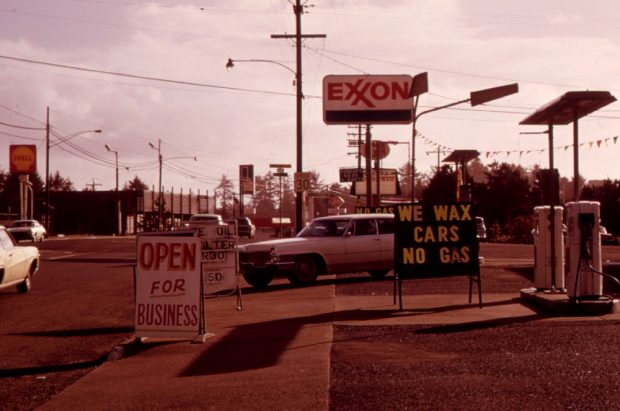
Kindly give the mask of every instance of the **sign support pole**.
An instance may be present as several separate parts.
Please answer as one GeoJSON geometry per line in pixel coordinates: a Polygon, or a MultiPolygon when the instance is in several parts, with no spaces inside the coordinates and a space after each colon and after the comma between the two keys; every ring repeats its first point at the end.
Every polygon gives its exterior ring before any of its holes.
{"type": "Polygon", "coordinates": [[[372,141],[371,132],[371,127],[369,123],[366,126],[366,180],[366,189],[367,203],[367,207],[373,207],[372,194],[372,176],[371,153],[372,152],[371,145],[371,139],[372,141]]]}

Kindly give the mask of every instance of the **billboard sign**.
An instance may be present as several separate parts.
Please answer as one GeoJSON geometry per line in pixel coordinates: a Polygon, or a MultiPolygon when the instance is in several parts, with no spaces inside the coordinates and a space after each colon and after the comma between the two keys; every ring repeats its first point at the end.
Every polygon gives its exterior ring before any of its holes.
{"type": "MultiPolygon", "coordinates": [[[[399,195],[398,188],[397,169],[380,169],[380,193],[383,195],[399,195]]],[[[366,184],[366,178],[365,177],[361,180],[354,183],[353,192],[354,195],[367,195],[366,184]]],[[[371,185],[372,195],[377,195],[376,178],[377,174],[375,169],[372,169],[372,181],[371,185]]]]}
{"type": "Polygon", "coordinates": [[[363,181],[365,173],[364,169],[360,168],[339,168],[339,182],[352,182],[363,181]]]}
{"type": "Polygon", "coordinates": [[[407,124],[412,122],[413,100],[410,96],[412,77],[408,75],[327,75],[323,81],[323,107],[324,123],[329,124],[407,124]]]}
{"type": "Polygon", "coordinates": [[[240,195],[249,194],[251,195],[254,194],[254,173],[253,164],[239,166],[240,184],[240,195]]]}

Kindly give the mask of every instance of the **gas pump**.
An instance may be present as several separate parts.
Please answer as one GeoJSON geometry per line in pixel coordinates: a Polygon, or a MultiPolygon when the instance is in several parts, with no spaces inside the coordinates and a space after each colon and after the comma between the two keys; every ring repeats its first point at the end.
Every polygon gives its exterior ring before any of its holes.
{"type": "Polygon", "coordinates": [[[597,298],[602,295],[603,286],[600,231],[600,203],[588,201],[579,201],[566,203],[567,214],[568,234],[567,259],[567,291],[570,299],[586,298],[590,297],[597,298]]]}
{"type": "Polygon", "coordinates": [[[534,208],[534,217],[535,227],[533,231],[535,254],[535,267],[534,284],[537,290],[550,289],[563,289],[565,280],[564,269],[564,241],[562,233],[562,226],[563,208],[560,206],[555,206],[554,211],[554,221],[553,228],[555,233],[552,237],[551,210],[551,206],[539,206],[534,208]],[[555,271],[553,265],[553,259],[555,256],[555,271]],[[552,244],[555,249],[552,249],[552,244]]]}

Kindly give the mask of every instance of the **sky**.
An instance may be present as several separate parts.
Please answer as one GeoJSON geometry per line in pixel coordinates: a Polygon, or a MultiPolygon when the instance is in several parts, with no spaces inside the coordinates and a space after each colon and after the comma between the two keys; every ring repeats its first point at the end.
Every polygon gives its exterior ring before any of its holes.
{"type": "MultiPolygon", "coordinates": [[[[272,34],[295,34],[295,18],[291,1],[283,0],[153,0],[1,0],[0,5],[0,169],[8,170],[10,144],[36,144],[40,176],[45,176],[45,129],[47,108],[51,127],[49,169],[71,179],[76,189],[114,190],[117,152],[120,186],[137,176],[152,188],[159,184],[158,151],[163,158],[162,181],[165,190],[212,192],[224,175],[237,183],[240,164],[253,164],[256,176],[272,171],[270,163],[292,164],[291,174],[296,169],[295,48],[291,40],[270,38],[272,34]],[[230,72],[224,67],[228,60],[270,60],[266,62],[238,61],[230,72]]],[[[620,3],[614,0],[501,0],[317,0],[306,2],[301,24],[303,34],[326,34],[325,38],[306,38],[302,48],[303,130],[302,158],[304,171],[317,171],[325,183],[338,182],[338,169],[358,164],[348,141],[358,128],[323,123],[322,81],[326,75],[394,75],[428,73],[429,91],[419,97],[419,112],[469,98],[469,92],[518,82],[520,92],[475,108],[466,103],[418,117],[415,144],[417,171],[430,174],[437,164],[437,149],[442,160],[454,149],[478,149],[482,163],[511,162],[527,168],[550,165],[546,134],[521,134],[544,131],[547,127],[518,125],[520,121],[545,104],[570,91],[605,90],[620,97],[620,3]]],[[[579,173],[587,179],[619,179],[620,131],[620,103],[616,102],[579,121],[579,173]]],[[[412,140],[412,125],[373,125],[372,139],[397,141],[382,166],[395,169],[407,161],[412,140]]],[[[573,179],[573,126],[554,127],[554,161],[562,176],[573,179]]]]}

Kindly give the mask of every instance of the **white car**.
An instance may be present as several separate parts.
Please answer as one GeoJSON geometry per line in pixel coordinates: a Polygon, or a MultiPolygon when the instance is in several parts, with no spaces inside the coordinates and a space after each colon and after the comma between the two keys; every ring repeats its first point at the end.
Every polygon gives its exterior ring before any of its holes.
{"type": "Polygon", "coordinates": [[[292,284],[305,285],[314,282],[319,274],[326,274],[360,272],[367,272],[374,277],[381,278],[393,269],[394,249],[394,216],[389,214],[352,214],[316,218],[294,238],[274,240],[246,244],[239,247],[239,256],[241,268],[245,279],[249,284],[257,288],[264,287],[270,283],[275,275],[284,274],[292,284]]]}
{"type": "Polygon", "coordinates": [[[0,226],[0,289],[16,286],[18,291],[22,293],[26,293],[30,290],[32,277],[38,269],[40,257],[38,249],[33,246],[18,246],[15,241],[4,226],[0,226]]]}
{"type": "Polygon", "coordinates": [[[16,220],[8,230],[16,241],[25,240],[42,242],[45,238],[47,234],[45,227],[36,220],[16,220]]]}

